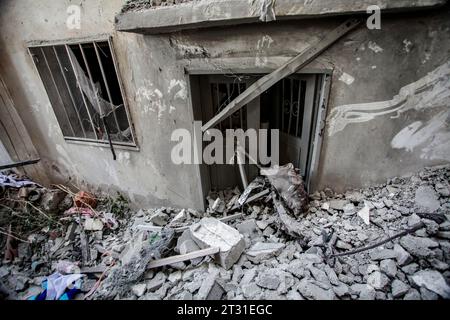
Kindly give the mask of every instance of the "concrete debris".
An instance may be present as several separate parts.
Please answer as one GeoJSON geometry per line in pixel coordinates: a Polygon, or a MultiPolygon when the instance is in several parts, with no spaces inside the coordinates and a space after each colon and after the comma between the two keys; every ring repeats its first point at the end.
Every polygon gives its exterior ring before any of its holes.
{"type": "Polygon", "coordinates": [[[445,299],[450,299],[450,287],[442,275],[438,271],[430,270],[424,270],[418,272],[412,276],[412,279],[415,284],[420,287],[424,287],[429,290],[439,295],[445,299]]]}
{"type": "Polygon", "coordinates": [[[87,218],[85,221],[84,226],[84,230],[89,231],[101,231],[103,228],[103,223],[101,220],[97,219],[87,218]]]}
{"type": "MultiPolygon", "coordinates": [[[[9,238],[15,252],[12,261],[0,263],[0,282],[8,286],[9,299],[24,297],[27,292],[39,292],[41,283],[54,271],[84,274],[80,299],[93,289],[92,299],[137,299],[141,300],[200,299],[324,299],[328,300],[339,299],[379,300],[384,299],[449,299],[450,224],[448,211],[450,204],[446,189],[450,168],[428,169],[412,177],[391,179],[385,184],[338,194],[329,189],[314,193],[308,205],[301,201],[304,194],[298,190],[295,199],[282,197],[290,187],[302,188],[289,166],[279,168],[277,173],[257,179],[244,197],[237,188],[212,192],[208,198],[209,206],[205,213],[190,209],[163,207],[133,211],[115,199],[114,205],[98,200],[95,208],[75,207],[62,211],[60,204],[54,213],[43,211],[61,224],[51,224],[43,218],[43,222],[21,235],[11,229],[11,234],[30,242],[18,243],[9,238]],[[413,232],[364,251],[336,258],[331,255],[376,244],[417,224],[422,225],[413,232]],[[269,195],[257,198],[250,204],[245,201],[266,190],[269,195]],[[129,211],[127,217],[110,208],[119,207],[129,211]],[[117,228],[111,228],[110,218],[117,220],[117,228]],[[153,268],[153,264],[165,260],[165,265],[153,268]],[[99,287],[95,288],[98,277],[103,274],[99,287]],[[212,250],[200,256],[196,253],[204,250],[212,250]],[[194,254],[181,260],[180,255],[194,254]],[[136,228],[144,224],[149,228],[136,228]],[[244,205],[238,205],[241,197],[244,205]],[[355,214],[364,210],[365,214],[355,214]]],[[[42,188],[39,193],[45,199],[46,189],[42,188]]],[[[44,210],[37,200],[35,205],[44,210]]],[[[3,226],[8,231],[9,224],[3,226]]]]}
{"type": "Polygon", "coordinates": [[[277,290],[281,283],[281,280],[279,274],[279,270],[277,269],[268,269],[259,275],[257,281],[256,280],[257,285],[263,288],[273,290],[277,290]]]}
{"type": "Polygon", "coordinates": [[[425,210],[425,212],[434,212],[440,208],[440,201],[438,200],[438,196],[435,191],[431,186],[421,186],[416,190],[415,195],[415,202],[416,206],[420,209],[425,210]]]}
{"type": "Polygon", "coordinates": [[[417,236],[408,235],[400,239],[400,243],[411,255],[423,258],[432,257],[436,253],[431,249],[439,247],[439,243],[435,241],[428,238],[416,237],[417,236]]]}
{"type": "Polygon", "coordinates": [[[357,215],[363,220],[366,225],[370,225],[370,209],[368,205],[367,206],[367,202],[364,207],[360,210],[358,211],[357,215]]]}
{"type": "Polygon", "coordinates": [[[168,215],[160,210],[156,210],[156,212],[152,215],[150,216],[149,221],[155,225],[158,226],[164,226],[167,224],[168,220],[168,215]]]}
{"type": "Polygon", "coordinates": [[[316,281],[305,278],[300,281],[298,285],[298,289],[301,295],[307,299],[312,300],[334,300],[336,297],[332,289],[324,289],[320,286],[318,285],[316,281]]]}
{"type": "Polygon", "coordinates": [[[213,218],[203,218],[200,222],[190,227],[190,232],[193,239],[198,244],[200,248],[215,247],[220,249],[220,252],[218,256],[218,261],[222,266],[223,268],[228,269],[232,267],[235,262],[239,259],[245,248],[245,242],[242,235],[237,230],[218,220],[213,218]]]}
{"type": "Polygon", "coordinates": [[[131,289],[134,294],[138,297],[139,297],[143,296],[147,288],[146,284],[144,283],[140,283],[142,284],[137,284],[132,286],[131,289]]]}
{"type": "Polygon", "coordinates": [[[247,258],[254,263],[259,263],[263,261],[271,258],[279,254],[286,245],[282,243],[267,243],[257,242],[246,251],[247,258]]]}
{"type": "Polygon", "coordinates": [[[391,289],[392,287],[391,292],[393,297],[395,298],[399,298],[403,296],[409,291],[411,287],[405,283],[397,279],[396,279],[392,282],[391,289]]]}
{"type": "Polygon", "coordinates": [[[381,290],[385,288],[389,283],[390,281],[388,277],[384,274],[378,271],[375,271],[369,275],[367,279],[367,283],[377,290],[381,290]]]}
{"type": "Polygon", "coordinates": [[[277,191],[287,206],[292,212],[297,217],[307,209],[308,203],[308,195],[305,190],[302,177],[297,173],[292,164],[288,164],[284,166],[277,166],[267,169],[261,169],[261,174],[267,177],[272,185],[277,191]]]}

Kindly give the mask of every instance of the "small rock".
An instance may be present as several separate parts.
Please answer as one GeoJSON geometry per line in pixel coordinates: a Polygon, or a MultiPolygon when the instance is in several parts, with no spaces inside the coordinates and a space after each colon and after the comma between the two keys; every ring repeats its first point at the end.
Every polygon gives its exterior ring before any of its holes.
{"type": "Polygon", "coordinates": [[[352,248],[352,246],[350,244],[343,241],[342,240],[338,240],[336,243],[335,247],[340,249],[347,250],[351,250],[352,248]]]}
{"type": "Polygon", "coordinates": [[[434,254],[431,248],[436,248],[440,245],[438,243],[432,240],[427,238],[417,237],[410,235],[406,235],[400,239],[401,246],[411,254],[415,256],[423,258],[432,257],[434,254]]]}
{"type": "Polygon", "coordinates": [[[403,299],[404,300],[421,300],[421,296],[419,292],[415,289],[410,289],[406,294],[403,299]]]}
{"type": "Polygon", "coordinates": [[[263,220],[258,220],[257,222],[256,220],[256,225],[257,225],[259,229],[264,230],[268,227],[269,223],[267,221],[263,220]]]}
{"type": "Polygon", "coordinates": [[[99,219],[87,218],[85,221],[84,226],[84,230],[89,231],[99,231],[103,230],[103,222],[99,219]]]}
{"type": "Polygon", "coordinates": [[[251,284],[246,284],[241,287],[243,293],[246,299],[255,299],[260,295],[262,291],[260,287],[255,283],[249,283],[251,284]]]}
{"type": "Polygon", "coordinates": [[[256,283],[260,286],[260,287],[272,290],[276,290],[279,286],[281,282],[280,278],[277,274],[277,270],[276,269],[272,269],[264,272],[260,274],[256,283]]]}
{"type": "Polygon", "coordinates": [[[350,293],[355,293],[359,295],[359,299],[362,300],[375,300],[376,293],[375,289],[371,286],[367,284],[355,284],[350,287],[350,293]]]}
{"type": "Polygon", "coordinates": [[[375,261],[389,259],[394,259],[397,257],[397,253],[393,250],[387,249],[375,250],[377,249],[370,251],[370,258],[375,261]]]}
{"type": "Polygon", "coordinates": [[[450,185],[449,187],[448,183],[442,184],[444,183],[436,183],[435,186],[435,190],[443,197],[449,197],[450,195],[450,185]]]}
{"type": "Polygon", "coordinates": [[[384,289],[389,283],[389,278],[384,274],[378,271],[376,271],[374,272],[368,276],[367,281],[367,283],[373,287],[374,288],[378,290],[384,289]]]}
{"type": "Polygon", "coordinates": [[[393,278],[397,273],[397,267],[395,262],[391,259],[385,259],[387,260],[382,260],[380,264],[381,271],[385,273],[387,275],[393,278]]]}
{"type": "Polygon", "coordinates": [[[419,268],[419,265],[416,263],[411,263],[413,264],[409,264],[403,267],[402,266],[402,271],[409,275],[416,273],[419,268]]]}
{"type": "Polygon", "coordinates": [[[359,211],[358,211],[357,215],[363,220],[366,225],[370,225],[370,208],[369,208],[366,203],[365,206],[359,211]]]}
{"type": "Polygon", "coordinates": [[[395,298],[399,298],[403,296],[410,290],[410,286],[401,281],[397,279],[395,279],[392,284],[391,287],[391,292],[393,297],[395,298]]]}
{"type": "Polygon", "coordinates": [[[450,286],[446,282],[444,278],[438,271],[430,270],[423,270],[416,273],[412,276],[412,279],[415,284],[420,287],[424,287],[429,290],[439,295],[445,299],[450,299],[450,286]]]}
{"type": "Polygon", "coordinates": [[[247,250],[246,255],[248,259],[254,263],[259,263],[272,257],[278,255],[285,246],[284,244],[280,243],[268,243],[258,242],[252,246],[247,250]]]}
{"type": "Polygon", "coordinates": [[[197,295],[198,299],[203,300],[221,300],[221,299],[225,292],[222,285],[217,281],[218,273],[219,272],[212,272],[212,273],[208,275],[204,281],[203,281],[201,286],[197,295]]]}
{"type": "Polygon", "coordinates": [[[169,218],[167,214],[163,212],[162,211],[161,209],[157,209],[155,213],[154,214],[150,216],[149,221],[155,225],[158,226],[165,226],[167,223],[169,218]]]}
{"type": "Polygon", "coordinates": [[[344,206],[349,202],[345,200],[333,200],[329,202],[329,207],[332,209],[342,211],[344,210],[344,206]]]}
{"type": "Polygon", "coordinates": [[[439,296],[435,293],[434,292],[427,289],[423,287],[422,287],[419,289],[422,300],[430,300],[430,301],[434,300],[438,300],[439,298],[439,296]]]}
{"type": "Polygon", "coordinates": [[[354,203],[358,203],[363,202],[364,198],[364,195],[362,193],[358,192],[351,192],[346,194],[346,198],[350,201],[354,203]]]}
{"type": "Polygon", "coordinates": [[[157,290],[162,287],[166,280],[166,275],[162,272],[158,272],[154,277],[154,278],[147,282],[146,286],[148,291],[153,292],[157,290]]]}
{"type": "Polygon", "coordinates": [[[139,284],[133,285],[131,289],[133,293],[134,294],[138,297],[139,297],[143,296],[147,288],[147,285],[144,283],[139,284]]]}
{"type": "Polygon", "coordinates": [[[180,271],[174,271],[176,272],[172,272],[168,277],[168,279],[171,283],[175,283],[181,280],[182,278],[182,272],[180,271]]]}
{"type": "Polygon", "coordinates": [[[302,296],[310,300],[334,300],[336,297],[332,289],[326,290],[320,287],[312,281],[305,278],[304,278],[299,282],[298,287],[298,289],[302,296]]]}
{"type": "Polygon", "coordinates": [[[416,190],[415,197],[415,203],[417,207],[426,211],[427,212],[434,212],[440,208],[440,203],[438,199],[438,197],[434,189],[428,186],[421,186],[416,190]]]}
{"type": "Polygon", "coordinates": [[[250,238],[253,238],[257,236],[257,226],[255,222],[255,219],[248,219],[250,220],[243,221],[243,222],[236,225],[236,229],[242,234],[246,234],[250,236],[250,238]]]}
{"type": "Polygon", "coordinates": [[[399,266],[403,266],[409,263],[413,260],[412,256],[402,247],[398,244],[395,244],[393,250],[395,251],[396,255],[396,259],[399,266]]]}

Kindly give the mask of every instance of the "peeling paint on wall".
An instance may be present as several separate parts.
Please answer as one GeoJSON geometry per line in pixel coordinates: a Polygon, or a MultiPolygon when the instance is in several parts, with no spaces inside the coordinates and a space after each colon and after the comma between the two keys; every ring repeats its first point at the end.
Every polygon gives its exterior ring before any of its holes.
{"type": "Polygon", "coordinates": [[[154,87],[153,83],[146,79],[144,81],[144,86],[139,87],[136,92],[136,101],[142,104],[144,114],[151,112],[157,113],[158,119],[158,123],[161,123],[162,119],[167,112],[167,109],[169,114],[176,110],[175,106],[169,102],[171,101],[180,100],[184,101],[188,98],[187,85],[184,80],[171,79],[167,88],[165,96],[159,89],[155,88],[154,87]]]}
{"type": "Polygon", "coordinates": [[[256,53],[255,64],[258,67],[262,67],[266,65],[268,61],[268,59],[266,55],[267,50],[269,49],[274,41],[269,35],[265,35],[260,39],[258,40],[256,53]]]}
{"type": "Polygon", "coordinates": [[[169,84],[168,93],[169,95],[173,94],[173,99],[177,99],[186,100],[188,96],[186,87],[186,83],[185,81],[172,79],[169,84]]]}
{"type": "Polygon", "coordinates": [[[130,153],[128,152],[119,152],[118,155],[118,162],[125,165],[126,166],[130,165],[130,153]]]}
{"type": "Polygon", "coordinates": [[[450,109],[439,113],[427,122],[425,124],[421,121],[417,121],[409,125],[403,129],[392,139],[391,144],[392,148],[397,149],[404,149],[409,152],[413,152],[416,147],[423,147],[421,150],[421,158],[431,160],[445,160],[450,161],[450,109]]]}
{"type": "Polygon", "coordinates": [[[356,79],[352,76],[344,72],[343,72],[339,79],[339,81],[346,83],[347,85],[351,85],[355,80],[356,79]]]}
{"type": "Polygon", "coordinates": [[[410,52],[413,45],[413,43],[407,39],[404,39],[403,42],[404,46],[404,50],[407,54],[408,53],[410,52]]]}
{"type": "Polygon", "coordinates": [[[369,40],[368,47],[369,49],[376,53],[380,53],[385,50],[379,46],[376,42],[370,41],[369,40]]]}
{"type": "Polygon", "coordinates": [[[328,119],[329,128],[327,133],[331,136],[345,129],[346,126],[353,123],[363,123],[374,119],[379,116],[392,114],[392,117],[397,117],[402,113],[412,109],[416,110],[420,110],[438,107],[450,106],[450,60],[419,80],[400,89],[399,93],[392,100],[376,102],[345,105],[336,107],[332,110],[328,119]]]}

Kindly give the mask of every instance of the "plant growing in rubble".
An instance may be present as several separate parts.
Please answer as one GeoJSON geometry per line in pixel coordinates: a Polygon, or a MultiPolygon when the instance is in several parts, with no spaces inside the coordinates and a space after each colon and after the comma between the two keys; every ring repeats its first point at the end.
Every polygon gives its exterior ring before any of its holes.
{"type": "Polygon", "coordinates": [[[114,214],[118,219],[124,218],[130,213],[129,202],[129,200],[123,195],[119,192],[117,192],[117,197],[115,198],[110,197],[106,198],[106,202],[109,209],[108,211],[114,214]]]}

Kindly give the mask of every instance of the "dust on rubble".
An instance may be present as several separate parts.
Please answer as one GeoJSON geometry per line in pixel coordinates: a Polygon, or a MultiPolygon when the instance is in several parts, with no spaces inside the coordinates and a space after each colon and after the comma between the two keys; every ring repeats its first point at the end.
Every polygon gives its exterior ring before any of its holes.
{"type": "Polygon", "coordinates": [[[410,177],[390,179],[384,184],[338,194],[329,189],[306,195],[301,177],[291,165],[264,170],[244,191],[237,188],[213,192],[208,195],[206,212],[201,212],[188,208],[150,208],[133,211],[123,196],[111,197],[62,185],[47,189],[11,172],[2,177],[11,184],[1,186],[0,216],[1,246],[4,252],[4,258],[0,267],[0,295],[7,299],[138,299],[142,300],[181,299],[363,299],[367,300],[402,299],[446,299],[450,297],[449,279],[450,243],[450,166],[428,168],[410,177]]]}

